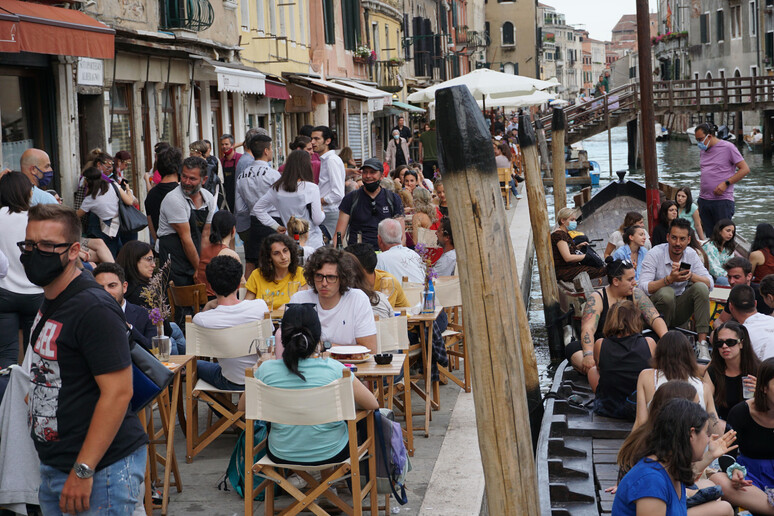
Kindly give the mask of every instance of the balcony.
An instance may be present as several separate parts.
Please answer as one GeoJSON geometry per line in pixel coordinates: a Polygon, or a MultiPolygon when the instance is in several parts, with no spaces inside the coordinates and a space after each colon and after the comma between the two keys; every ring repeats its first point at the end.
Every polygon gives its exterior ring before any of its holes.
{"type": "Polygon", "coordinates": [[[688,47],[688,32],[672,32],[670,33],[652,38],[652,43],[654,54],[657,56],[677,50],[688,47]]]}
{"type": "Polygon", "coordinates": [[[371,64],[370,69],[370,80],[376,83],[378,89],[388,92],[393,93],[401,91],[404,85],[403,79],[400,73],[402,61],[389,60],[385,61],[377,61],[371,64]]]}
{"type": "Polygon", "coordinates": [[[214,18],[214,12],[209,0],[160,0],[160,29],[183,29],[195,32],[200,32],[206,30],[213,24],[214,18]]]}

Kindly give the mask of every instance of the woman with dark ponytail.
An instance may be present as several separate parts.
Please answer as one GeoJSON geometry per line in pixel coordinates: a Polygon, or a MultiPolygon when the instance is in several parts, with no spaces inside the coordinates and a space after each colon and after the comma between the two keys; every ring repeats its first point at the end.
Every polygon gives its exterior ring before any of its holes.
{"type": "MultiPolygon", "coordinates": [[[[316,356],[320,350],[321,326],[314,304],[288,304],[281,323],[282,360],[269,360],[261,363],[255,377],[268,386],[286,389],[305,389],[323,386],[341,378],[345,366],[336,360],[316,356]]],[[[276,463],[294,463],[312,465],[319,465],[346,460],[349,456],[347,427],[344,421],[319,425],[290,425],[272,424],[268,439],[267,456],[276,463]]],[[[359,408],[369,410],[378,409],[377,400],[367,387],[351,374],[350,378],[354,383],[354,401],[359,408]]]]}
{"type": "MultiPolygon", "coordinates": [[[[239,255],[231,248],[235,233],[235,217],[227,210],[218,210],[212,218],[209,238],[209,242],[203,243],[200,256],[199,265],[197,272],[197,282],[206,284],[207,295],[210,300],[215,299],[215,293],[207,280],[205,272],[206,267],[215,256],[224,255],[231,256],[241,262],[239,255]]],[[[241,282],[244,283],[244,277],[241,282]]]]}

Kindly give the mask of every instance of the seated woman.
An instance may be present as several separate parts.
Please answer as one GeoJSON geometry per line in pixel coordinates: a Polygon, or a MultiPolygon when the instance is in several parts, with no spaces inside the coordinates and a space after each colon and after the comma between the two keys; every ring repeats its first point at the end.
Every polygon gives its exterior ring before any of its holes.
{"type": "Polygon", "coordinates": [[[730,409],[744,400],[743,395],[743,385],[751,389],[755,389],[757,371],[760,365],[760,360],[751,345],[749,335],[746,328],[742,325],[734,321],[729,321],[714,330],[712,342],[712,357],[704,377],[704,382],[713,394],[715,405],[720,418],[726,421],[730,409]]]}
{"type": "Polygon", "coordinates": [[[411,169],[407,169],[403,175],[403,189],[413,196],[414,191],[419,185],[419,176],[417,172],[411,169]]]}
{"type": "Polygon", "coordinates": [[[576,275],[586,271],[591,279],[606,275],[606,267],[594,267],[580,263],[587,257],[578,248],[588,245],[587,241],[576,246],[570,236],[568,231],[575,230],[577,226],[575,209],[570,208],[561,208],[556,217],[557,227],[551,234],[551,240],[556,276],[558,280],[572,282],[576,275]]]}
{"type": "Polygon", "coordinates": [[[412,220],[411,231],[407,236],[412,238],[407,239],[407,246],[412,248],[415,243],[419,242],[419,228],[436,230],[440,219],[438,208],[432,202],[432,194],[427,190],[423,188],[418,188],[413,191],[414,213],[412,220]]]}
{"type": "Polygon", "coordinates": [[[446,196],[445,192],[445,188],[442,181],[440,179],[435,181],[434,185],[434,189],[435,195],[437,202],[438,210],[441,214],[441,217],[448,217],[448,208],[446,196]]]}
{"type": "MultiPolygon", "coordinates": [[[[213,217],[210,230],[209,242],[203,242],[200,255],[199,266],[197,272],[197,281],[206,285],[208,299],[215,299],[215,293],[206,278],[206,267],[215,256],[227,255],[241,261],[239,256],[230,246],[235,236],[235,217],[227,210],[219,210],[213,217]]],[[[244,277],[241,282],[244,283],[244,277]]]]}
{"type": "Polygon", "coordinates": [[[315,305],[322,325],[323,339],[330,341],[335,345],[361,345],[367,347],[372,353],[376,353],[376,330],[370,301],[367,294],[355,287],[353,278],[343,263],[344,252],[330,247],[320,247],[308,260],[303,274],[311,289],[299,292],[292,296],[290,303],[311,303],[315,305]]]}
{"type": "MultiPolygon", "coordinates": [[[[331,358],[314,358],[319,351],[322,334],[321,324],[314,307],[302,304],[289,304],[283,317],[281,327],[282,343],[281,360],[269,360],[261,363],[256,373],[257,379],[269,386],[286,389],[305,389],[323,386],[341,378],[345,365],[331,358]]],[[[294,463],[317,465],[342,461],[349,458],[347,423],[342,421],[320,425],[290,425],[272,424],[268,437],[267,456],[276,463],[294,463]]],[[[355,403],[360,409],[378,410],[377,400],[368,388],[352,375],[355,403]]]]}
{"type": "Polygon", "coordinates": [[[615,250],[611,256],[616,260],[629,260],[632,264],[635,270],[635,280],[639,280],[639,276],[644,258],[647,253],[645,246],[647,242],[647,232],[644,228],[636,226],[630,226],[625,229],[623,238],[625,245],[615,250]]]}
{"type": "Polygon", "coordinates": [[[713,420],[712,426],[722,430],[721,426],[717,425],[718,421],[712,394],[709,387],[705,386],[700,378],[703,376],[696,361],[696,357],[691,345],[684,334],[676,330],[671,330],[661,337],[656,347],[652,362],[652,368],[646,369],[640,373],[637,383],[637,415],[634,425],[635,429],[646,422],[648,417],[648,406],[657,390],[666,382],[672,380],[689,381],[700,395],[699,403],[707,412],[713,420]]]}
{"type": "Polygon", "coordinates": [[[658,214],[658,223],[651,231],[651,242],[653,246],[659,245],[667,242],[667,236],[669,232],[669,225],[671,221],[678,217],[678,209],[675,201],[667,200],[661,204],[658,214]]]}
{"type": "Polygon", "coordinates": [[[774,273],[774,228],[771,224],[765,223],[760,223],[756,228],[755,236],[751,245],[751,251],[749,257],[752,267],[753,274],[752,283],[760,283],[765,276],[774,273]]]}
{"type": "Polygon", "coordinates": [[[298,265],[298,247],[292,239],[284,234],[275,233],[265,238],[262,243],[259,255],[258,268],[253,271],[247,281],[246,287],[247,291],[245,299],[250,300],[258,298],[266,300],[268,306],[271,301],[270,309],[274,310],[289,302],[291,297],[296,292],[291,292],[291,282],[295,282],[297,290],[306,285],[303,268],[298,265]]]}
{"type": "Polygon", "coordinates": [[[605,338],[596,340],[594,347],[594,356],[597,366],[589,370],[588,377],[591,386],[595,393],[594,411],[600,415],[634,421],[636,413],[634,401],[628,398],[636,391],[638,377],[641,371],[648,368],[651,358],[655,351],[656,343],[652,338],[641,336],[642,316],[632,301],[624,300],[612,306],[607,316],[604,327],[605,338]]]}
{"type": "Polygon", "coordinates": [[[390,303],[387,295],[379,291],[375,291],[372,284],[367,281],[365,270],[356,257],[348,251],[342,254],[340,264],[346,275],[352,278],[353,287],[362,291],[367,295],[374,315],[383,318],[394,317],[394,310],[390,303]]]}
{"type": "Polygon", "coordinates": [[[727,423],[737,432],[740,453],[736,461],[747,469],[747,477],[752,481],[753,485],[763,490],[774,487],[774,409],[774,358],[770,358],[763,361],[758,371],[757,380],[753,398],[738,404],[729,411],[727,423]]]}
{"type": "MultiPolygon", "coordinates": [[[[614,251],[624,245],[623,233],[627,227],[638,227],[645,228],[645,225],[643,216],[640,212],[632,211],[631,212],[627,212],[622,225],[615,231],[610,234],[604,253],[604,258],[611,256],[614,251]]],[[[644,246],[648,251],[651,247],[650,237],[646,233],[646,242],[644,246]]]]}
{"type": "Polygon", "coordinates": [[[305,259],[313,254],[316,248],[308,245],[309,231],[310,225],[308,221],[302,218],[290,217],[287,223],[287,233],[294,241],[298,243],[300,247],[303,251],[303,255],[299,255],[299,265],[303,266],[305,259]],[[295,238],[297,234],[298,239],[295,238]]]}
{"type": "MultiPolygon", "coordinates": [[[[624,482],[625,476],[637,466],[641,457],[647,456],[653,438],[662,439],[668,435],[656,435],[656,424],[662,420],[662,412],[667,405],[677,402],[685,407],[691,407],[694,411],[700,407],[695,402],[698,398],[695,388],[689,383],[677,380],[666,382],[656,393],[649,408],[648,422],[632,431],[621,446],[618,456],[619,476],[619,486],[605,489],[609,492],[616,493],[616,503],[619,497],[628,504],[634,501],[636,508],[635,512],[623,512],[619,514],[686,514],[690,516],[723,515],[733,515],[733,510],[729,503],[718,500],[707,502],[685,510],[687,498],[691,497],[697,491],[688,488],[679,499],[679,510],[675,512],[650,512],[644,507],[640,509],[639,501],[645,498],[631,495],[633,486],[637,490],[652,489],[651,481],[632,485],[631,477],[624,482]],[[616,491],[625,489],[626,493],[616,491]]],[[[734,432],[728,432],[721,437],[714,435],[708,439],[708,445],[701,455],[693,454],[689,468],[693,479],[711,462],[730,450],[735,437],[734,432]]],[[[658,489],[653,497],[669,504],[668,499],[674,501],[675,489],[668,490],[658,489]]],[[[711,486],[710,482],[704,480],[701,487],[711,486]]],[[[692,479],[687,484],[694,484],[692,479]]]]}
{"type": "Polygon", "coordinates": [[[393,181],[397,189],[399,190],[403,188],[403,181],[405,172],[408,170],[408,166],[404,165],[401,165],[390,170],[390,177],[393,181]]]}
{"type": "Polygon", "coordinates": [[[703,248],[707,255],[709,262],[709,271],[715,280],[716,285],[729,286],[726,270],[722,267],[733,255],[736,248],[735,233],[735,224],[729,219],[722,219],[716,224],[712,235],[708,241],[703,244],[703,248]]]}
{"type": "Polygon", "coordinates": [[[695,230],[698,236],[701,240],[705,240],[705,235],[704,230],[701,224],[701,220],[699,214],[698,206],[693,203],[692,194],[689,187],[682,187],[677,192],[674,199],[678,207],[678,216],[689,221],[693,230],[695,230]]]}

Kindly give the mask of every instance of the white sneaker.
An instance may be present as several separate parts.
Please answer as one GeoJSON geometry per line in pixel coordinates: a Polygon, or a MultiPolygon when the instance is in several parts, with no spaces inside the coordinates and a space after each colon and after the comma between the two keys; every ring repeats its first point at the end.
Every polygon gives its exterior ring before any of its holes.
{"type": "Polygon", "coordinates": [[[697,362],[700,364],[708,364],[711,360],[711,355],[709,345],[705,339],[696,343],[695,349],[697,357],[697,362]]]}

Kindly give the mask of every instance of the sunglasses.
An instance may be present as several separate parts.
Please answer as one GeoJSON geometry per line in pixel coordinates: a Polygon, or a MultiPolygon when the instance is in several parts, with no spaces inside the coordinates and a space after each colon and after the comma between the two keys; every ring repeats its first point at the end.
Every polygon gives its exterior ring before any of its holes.
{"type": "Polygon", "coordinates": [[[722,340],[718,338],[715,342],[715,346],[719,348],[723,347],[724,345],[730,348],[735,346],[739,344],[741,340],[737,339],[726,339],[722,340]]]}

